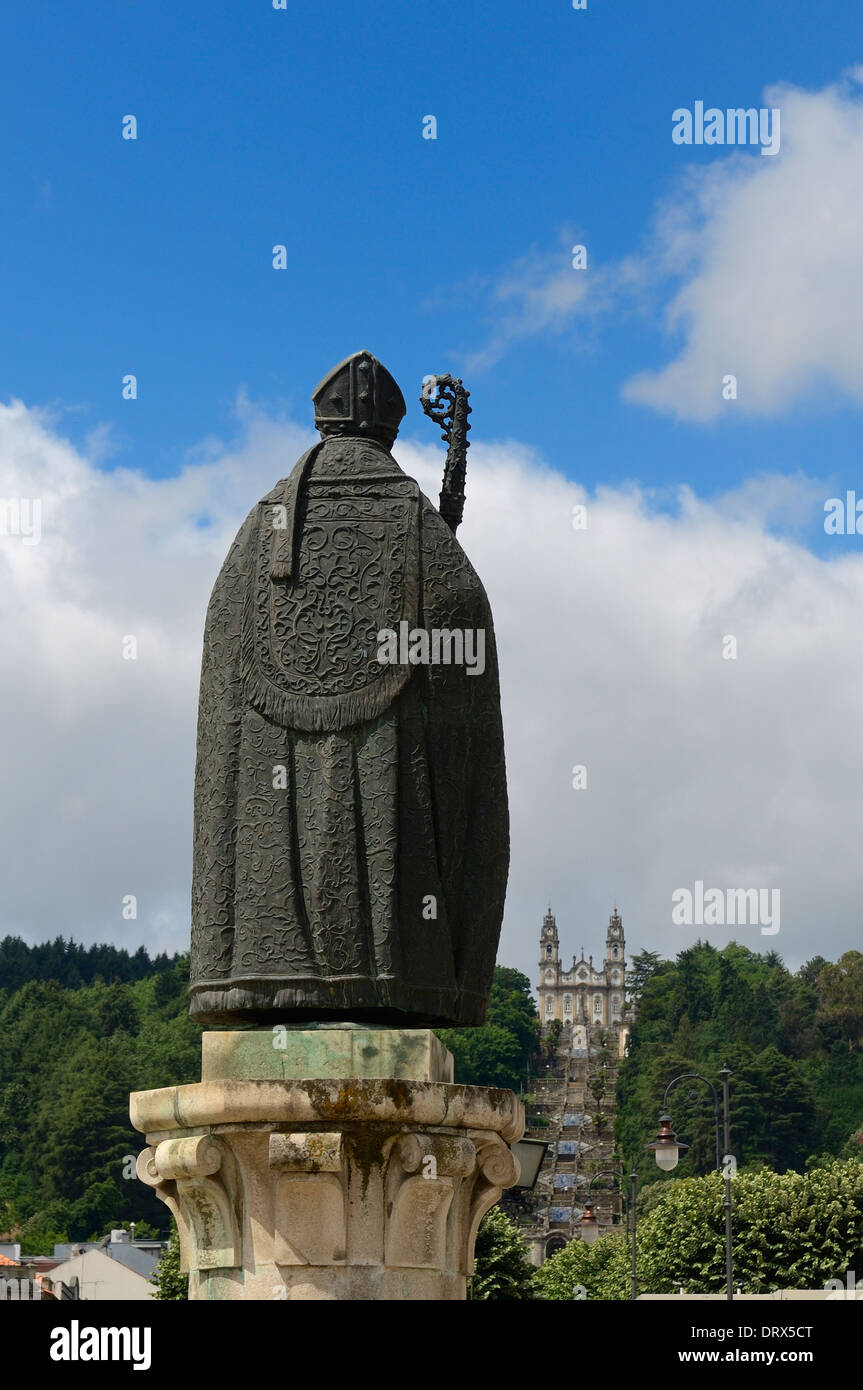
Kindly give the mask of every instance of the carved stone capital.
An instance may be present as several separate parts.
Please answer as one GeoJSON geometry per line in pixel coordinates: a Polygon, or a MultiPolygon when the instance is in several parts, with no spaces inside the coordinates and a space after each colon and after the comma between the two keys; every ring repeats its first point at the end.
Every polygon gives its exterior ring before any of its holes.
{"type": "Polygon", "coordinates": [[[180,1240],[180,1261],[183,1272],[234,1267],[241,1261],[241,1192],[234,1158],[228,1145],[208,1134],[175,1137],[144,1150],[137,1158],[137,1172],[142,1181],[153,1187],[172,1212],[177,1223],[180,1240]]]}
{"type": "Polygon", "coordinates": [[[464,1299],[477,1227],[486,1211],[517,1178],[518,1166],[508,1146],[523,1133],[523,1107],[511,1092],[433,1082],[355,1080],[213,1081],[132,1096],[133,1122],[146,1133],[150,1146],[138,1159],[138,1173],[174,1211],[180,1231],[182,1266],[191,1272],[190,1297],[225,1299],[464,1299]]]}

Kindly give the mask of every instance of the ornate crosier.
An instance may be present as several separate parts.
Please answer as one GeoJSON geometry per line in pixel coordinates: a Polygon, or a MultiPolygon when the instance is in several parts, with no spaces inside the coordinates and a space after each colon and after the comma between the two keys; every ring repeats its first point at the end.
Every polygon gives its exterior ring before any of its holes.
{"type": "Polygon", "coordinates": [[[423,410],[442,430],[442,437],[448,448],[439,502],[440,513],[454,534],[462,520],[465,500],[466,456],[469,445],[467,434],[471,427],[468,418],[472,410],[468,403],[470,393],[459,379],[447,374],[434,376],[426,385],[420,397],[423,410]],[[431,400],[431,393],[436,387],[436,396],[431,400]]]}

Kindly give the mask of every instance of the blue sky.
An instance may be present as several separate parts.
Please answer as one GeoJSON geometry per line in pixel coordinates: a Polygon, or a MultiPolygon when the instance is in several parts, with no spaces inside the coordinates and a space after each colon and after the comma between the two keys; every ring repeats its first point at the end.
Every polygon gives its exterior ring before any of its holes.
{"type": "MultiPolygon", "coordinates": [[[[318,377],[350,350],[369,345],[396,373],[411,404],[427,371],[460,369],[473,392],[475,438],[515,439],[535,446],[552,466],[588,485],[635,479],[650,487],[687,482],[707,496],[761,471],[828,473],[849,486],[858,448],[860,412],[827,391],[772,419],[680,422],[619,399],[622,382],[674,355],[657,310],[634,313],[625,305],[593,322],[518,341],[493,366],[468,372],[466,365],[494,332],[494,288],[528,254],[567,266],[567,247],[577,240],[589,246],[589,274],[645,247],[657,201],[672,194],[686,167],[728,159],[727,150],[674,146],[670,111],[693,102],[760,106],[765,85],[782,81],[817,90],[863,56],[859,5],[794,3],[618,4],[594,0],[580,13],[563,0],[450,6],[325,4],[156,3],[89,3],[86,10],[40,3],[10,5],[0,19],[4,172],[0,395],[65,410],[63,427],[73,440],[110,423],[106,466],[128,465],[158,476],[176,471],[189,449],[213,432],[230,433],[236,392],[303,420],[318,377]],[[139,400],[123,402],[119,380],[128,371],[139,377],[139,400]],[[421,139],[421,120],[429,112],[438,119],[438,140],[421,139]],[[287,245],[288,270],[272,270],[271,246],[287,245]],[[121,140],[121,117],[138,118],[138,141],[121,140]]],[[[430,430],[414,408],[404,428],[421,436],[430,430]]]]}
{"type": "Polygon", "coordinates": [[[463,542],[492,599],[501,664],[514,849],[501,958],[532,973],[539,922],[550,896],[564,948],[599,948],[616,897],[632,944],[672,953],[690,942],[670,921],[671,894],[685,884],[782,887],[782,935],[749,941],[795,962],[859,945],[859,703],[863,680],[861,536],[825,535],[824,500],[863,486],[863,32],[859,4],[727,0],[723,5],[554,0],[430,6],[330,3],[100,3],[77,7],[16,1],[0,11],[2,194],[0,201],[0,498],[37,497],[44,502],[44,544],[0,534],[0,643],[20,656],[0,671],[0,709],[16,734],[3,755],[11,795],[0,801],[5,931],[183,950],[188,938],[194,725],[204,608],[215,575],[241,519],[308,444],[316,382],[350,351],[371,348],[400,380],[409,408],[396,455],[433,498],[439,485],[442,445],[416,400],[425,374],[449,370],[465,377],[474,411],[463,542]],[[672,112],[696,104],[781,110],[780,153],[673,143],[672,112]],[[570,507],[588,498],[591,529],[576,537],[570,507]],[[125,633],[139,634],[140,660],[119,659],[125,633]],[[590,795],[572,790],[572,765],[588,766],[590,795]],[[738,399],[721,402],[722,374],[738,376],[738,399]],[[726,633],[740,638],[740,660],[721,659],[726,633]],[[142,906],[133,923],[118,908],[130,892],[142,906]],[[573,244],[588,247],[587,270],[571,268],[573,244]],[[138,377],[138,400],[121,399],[125,374],[138,377]],[[287,270],[272,269],[276,244],[287,246],[287,270]],[[437,117],[437,140],[421,138],[425,116],[437,117]],[[138,140],[121,138],[128,114],[138,119],[138,140]]]}

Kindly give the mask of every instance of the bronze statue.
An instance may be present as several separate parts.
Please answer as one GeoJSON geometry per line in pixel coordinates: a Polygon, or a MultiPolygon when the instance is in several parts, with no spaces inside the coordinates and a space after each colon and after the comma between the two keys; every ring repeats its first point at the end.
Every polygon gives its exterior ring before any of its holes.
{"type": "Polygon", "coordinates": [[[451,442],[442,497],[446,521],[395,461],[390,451],[406,408],[397,383],[370,353],[360,351],[334,368],[313,393],[319,441],[251,512],[234,541],[213,590],[206,620],[198,721],[190,1002],[191,1017],[214,1026],[348,1020],[415,1026],[478,1024],[484,1020],[500,929],[508,866],[508,817],[496,654],[491,615],[482,585],[453,534],[463,505],[468,393],[456,379],[441,376],[436,400],[422,404],[451,442]]]}

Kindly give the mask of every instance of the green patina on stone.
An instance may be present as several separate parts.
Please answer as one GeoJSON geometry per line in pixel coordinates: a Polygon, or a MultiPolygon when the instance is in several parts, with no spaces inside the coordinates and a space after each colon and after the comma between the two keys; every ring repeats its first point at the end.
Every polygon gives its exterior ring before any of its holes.
{"type": "Polygon", "coordinates": [[[416,1081],[453,1082],[453,1057],[430,1029],[383,1029],[331,1026],[304,1029],[276,1026],[271,1029],[217,1030],[203,1034],[202,1081],[231,1080],[388,1079],[416,1081]]]}

